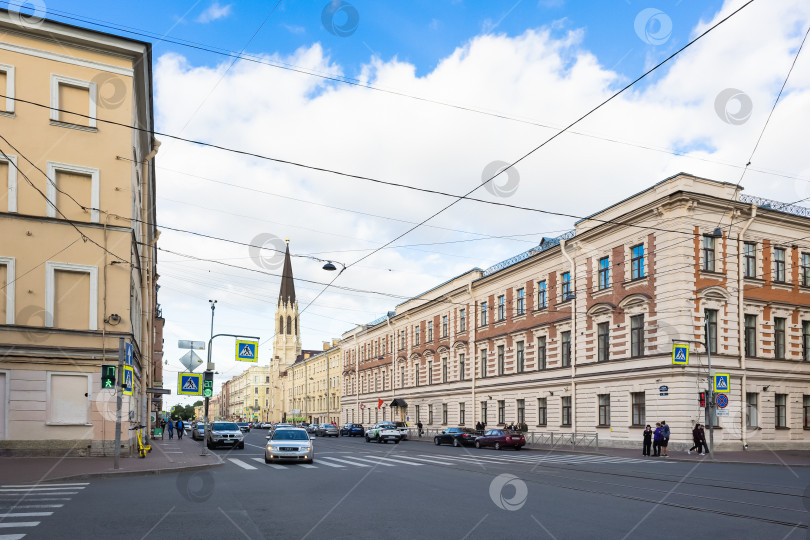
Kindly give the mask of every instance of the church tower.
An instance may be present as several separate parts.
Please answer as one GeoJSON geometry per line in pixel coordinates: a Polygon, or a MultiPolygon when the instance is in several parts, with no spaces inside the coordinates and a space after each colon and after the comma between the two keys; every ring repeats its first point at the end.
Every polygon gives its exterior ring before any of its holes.
{"type": "Polygon", "coordinates": [[[294,363],[302,351],[300,332],[299,310],[296,298],[288,240],[286,249],[275,321],[275,336],[273,349],[274,363],[277,372],[281,372],[294,363]]]}

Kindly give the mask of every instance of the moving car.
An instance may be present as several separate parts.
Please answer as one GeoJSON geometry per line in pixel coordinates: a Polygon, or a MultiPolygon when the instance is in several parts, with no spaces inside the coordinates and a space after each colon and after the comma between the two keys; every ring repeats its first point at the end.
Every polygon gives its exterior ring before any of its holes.
{"type": "Polygon", "coordinates": [[[244,432],[250,432],[251,428],[250,424],[246,422],[237,422],[236,424],[238,425],[240,430],[244,432]]]}
{"type": "Polygon", "coordinates": [[[273,434],[268,436],[268,438],[265,449],[265,463],[270,463],[274,461],[302,461],[306,463],[312,463],[314,459],[314,445],[305,429],[301,428],[287,427],[283,428],[277,428],[273,434]]]}
{"type": "Polygon", "coordinates": [[[346,423],[340,430],[340,436],[364,436],[365,432],[364,428],[362,424],[350,423],[346,423]]]}
{"type": "Polygon", "coordinates": [[[242,431],[235,422],[227,421],[216,421],[210,424],[210,428],[206,433],[206,444],[208,448],[215,448],[219,446],[236,447],[234,448],[245,449],[244,436],[242,431]]]}
{"type": "Polygon", "coordinates": [[[409,429],[406,423],[404,422],[394,422],[394,423],[396,427],[400,432],[401,436],[401,440],[407,440],[408,436],[408,429],[409,429]]]}
{"type": "Polygon", "coordinates": [[[474,444],[476,448],[491,446],[498,450],[505,447],[512,447],[519,451],[526,443],[523,433],[508,430],[498,429],[492,429],[487,431],[482,435],[477,437],[474,444]]]}
{"type": "Polygon", "coordinates": [[[451,444],[456,447],[464,445],[474,445],[477,437],[474,429],[462,427],[452,427],[444,430],[444,432],[437,434],[434,438],[434,445],[447,444],[451,444]]]}
{"type": "Polygon", "coordinates": [[[331,436],[338,437],[339,433],[338,428],[332,424],[325,423],[319,424],[316,428],[315,435],[324,437],[327,436],[331,436]]]}
{"type": "Polygon", "coordinates": [[[366,443],[375,440],[380,443],[391,441],[397,444],[401,441],[401,434],[394,424],[389,422],[381,423],[376,424],[366,431],[365,436],[366,443]]]}
{"type": "Polygon", "coordinates": [[[198,422],[193,425],[191,431],[191,436],[193,440],[203,440],[205,437],[204,431],[204,426],[203,422],[198,422]]]}

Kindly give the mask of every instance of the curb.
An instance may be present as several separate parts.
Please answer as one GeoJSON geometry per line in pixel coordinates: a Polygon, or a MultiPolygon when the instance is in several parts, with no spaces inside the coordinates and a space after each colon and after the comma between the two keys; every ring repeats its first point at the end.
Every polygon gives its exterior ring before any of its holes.
{"type": "Polygon", "coordinates": [[[90,473],[51,478],[40,482],[64,481],[75,480],[82,480],[104,478],[110,478],[140,476],[155,475],[202,470],[217,467],[224,465],[224,462],[220,461],[219,463],[160,469],[151,469],[136,471],[106,472],[90,473]]]}

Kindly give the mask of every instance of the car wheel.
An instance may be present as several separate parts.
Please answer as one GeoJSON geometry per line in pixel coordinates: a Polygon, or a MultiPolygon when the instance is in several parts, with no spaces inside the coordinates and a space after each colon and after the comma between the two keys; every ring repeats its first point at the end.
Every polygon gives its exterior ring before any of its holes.
{"type": "Polygon", "coordinates": [[[365,438],[366,443],[369,443],[370,441],[370,439],[367,435],[365,438]]]}
{"type": "Polygon", "coordinates": [[[515,450],[517,451],[521,450],[521,446],[515,446],[515,450]]]}
{"type": "Polygon", "coordinates": [[[264,460],[266,464],[272,463],[271,462],[271,460],[267,458],[267,457],[265,454],[264,460]]]}
{"type": "Polygon", "coordinates": [[[454,438],[453,441],[453,446],[455,447],[459,447],[460,445],[459,440],[454,438]]]}
{"type": "Polygon", "coordinates": [[[434,444],[438,446],[439,444],[440,446],[440,439],[439,441],[438,437],[434,437],[434,444]]]}
{"type": "Polygon", "coordinates": [[[398,439],[394,441],[396,443],[394,444],[399,444],[400,440],[398,439]]]}
{"type": "Polygon", "coordinates": [[[495,450],[500,450],[501,448],[501,444],[498,442],[496,442],[494,446],[495,450]]]}
{"type": "Polygon", "coordinates": [[[239,444],[237,448],[240,449],[244,450],[245,449],[245,445],[244,442],[240,444],[239,444]]]}
{"type": "Polygon", "coordinates": [[[481,447],[480,442],[476,441],[475,443],[475,447],[478,449],[482,448],[481,447]]]}

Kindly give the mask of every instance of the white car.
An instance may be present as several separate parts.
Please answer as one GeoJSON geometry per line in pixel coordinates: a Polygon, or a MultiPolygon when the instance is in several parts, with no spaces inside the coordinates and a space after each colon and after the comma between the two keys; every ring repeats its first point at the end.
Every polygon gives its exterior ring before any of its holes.
{"type": "Polygon", "coordinates": [[[392,423],[388,422],[389,423],[379,423],[366,430],[365,437],[366,442],[371,442],[373,439],[380,443],[392,441],[397,445],[402,439],[402,435],[396,426],[392,423]]]}
{"type": "Polygon", "coordinates": [[[274,461],[297,461],[311,464],[314,459],[314,445],[308,434],[303,428],[277,428],[273,433],[267,437],[267,441],[265,449],[265,463],[270,463],[274,461]]]}

